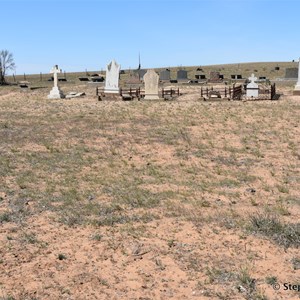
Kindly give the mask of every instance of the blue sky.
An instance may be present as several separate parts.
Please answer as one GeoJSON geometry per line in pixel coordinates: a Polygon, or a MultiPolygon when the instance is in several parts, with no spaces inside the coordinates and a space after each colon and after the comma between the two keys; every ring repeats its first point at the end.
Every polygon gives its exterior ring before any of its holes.
{"type": "Polygon", "coordinates": [[[300,0],[139,0],[76,0],[51,1],[47,0],[0,0],[1,27],[0,40],[0,49],[6,49],[14,54],[17,74],[48,72],[55,63],[67,72],[105,69],[105,65],[113,58],[125,69],[137,67],[139,52],[143,68],[159,67],[192,66],[215,64],[268,61],[290,61],[300,56],[300,0]]]}

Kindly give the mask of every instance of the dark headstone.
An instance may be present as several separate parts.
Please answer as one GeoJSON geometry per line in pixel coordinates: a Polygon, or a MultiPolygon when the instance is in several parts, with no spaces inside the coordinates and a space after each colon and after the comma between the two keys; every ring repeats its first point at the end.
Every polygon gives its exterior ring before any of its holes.
{"type": "Polygon", "coordinates": [[[178,83],[178,81],[176,80],[170,80],[170,83],[178,83]]]}
{"type": "Polygon", "coordinates": [[[147,71],[148,70],[142,69],[138,69],[140,70],[135,71],[138,75],[140,80],[142,80],[147,71]]]}
{"type": "Polygon", "coordinates": [[[89,81],[89,78],[85,77],[79,77],[78,79],[81,81],[89,81]]]}
{"type": "Polygon", "coordinates": [[[61,81],[66,82],[68,80],[64,78],[58,78],[58,81],[61,81]]]}
{"type": "Polygon", "coordinates": [[[165,80],[169,81],[170,79],[170,70],[166,69],[166,70],[161,71],[159,77],[160,80],[165,80]]]}
{"type": "Polygon", "coordinates": [[[188,79],[187,75],[187,71],[185,70],[178,70],[177,73],[177,80],[186,80],[188,79]]]}
{"type": "Polygon", "coordinates": [[[296,79],[298,78],[298,68],[288,68],[286,69],[285,78],[289,78],[296,79]]]}
{"type": "Polygon", "coordinates": [[[281,67],[276,66],[278,67],[275,67],[275,69],[276,71],[281,69],[279,68],[281,67]]]}
{"type": "Polygon", "coordinates": [[[104,81],[104,77],[103,76],[100,76],[96,77],[92,77],[91,80],[93,82],[103,82],[104,81]]]}

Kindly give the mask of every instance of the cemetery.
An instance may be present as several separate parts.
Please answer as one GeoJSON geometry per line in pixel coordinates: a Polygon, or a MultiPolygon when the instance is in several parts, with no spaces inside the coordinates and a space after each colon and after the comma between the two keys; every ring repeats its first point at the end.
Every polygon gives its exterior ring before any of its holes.
{"type": "Polygon", "coordinates": [[[300,77],[287,69],[296,67],[299,63],[268,63],[132,69],[121,68],[122,61],[110,60],[105,68],[73,73],[63,72],[61,65],[55,65],[45,74],[24,74],[7,77],[8,85],[0,86],[0,179],[0,223],[2,235],[0,246],[0,279],[5,299],[248,299],[286,299],[295,295],[286,291],[276,291],[268,284],[275,278],[296,280],[299,267],[300,236],[297,220],[300,214],[298,199],[299,189],[298,167],[299,161],[299,141],[300,77]]]}
{"type": "MultiPolygon", "coordinates": [[[[12,85],[17,83],[21,90],[27,91],[38,89],[47,89],[43,84],[47,81],[52,82],[53,86],[47,98],[50,99],[69,99],[70,95],[66,98],[60,85],[72,86],[77,81],[83,84],[82,90],[77,92],[71,91],[74,94],[88,95],[87,90],[94,89],[97,100],[123,100],[127,101],[136,100],[174,100],[179,101],[187,98],[189,87],[194,86],[198,91],[198,100],[240,100],[244,101],[257,100],[278,100],[281,93],[280,88],[286,81],[286,86],[297,81],[299,68],[292,68],[288,65],[279,67],[278,63],[274,66],[270,66],[269,72],[264,66],[261,72],[258,63],[253,69],[255,78],[251,84],[249,68],[243,70],[239,67],[243,64],[234,65],[243,72],[233,72],[231,66],[218,68],[223,74],[215,68],[209,71],[205,65],[194,69],[190,67],[180,68],[175,68],[155,69],[155,75],[146,69],[130,70],[121,70],[121,66],[116,61],[112,60],[107,66],[105,72],[86,72],[80,76],[76,75],[71,75],[60,69],[56,65],[51,71],[51,81],[48,80],[46,76],[41,73],[36,79],[31,80],[32,75],[22,75],[22,79],[18,76],[14,75],[10,80],[12,85]],[[149,78],[147,74],[152,74],[149,78]],[[148,93],[147,89],[152,90],[148,93]],[[17,78],[21,79],[16,82],[17,78]],[[63,77],[58,75],[63,74],[63,77]]],[[[297,83],[292,93],[297,96],[299,88],[299,83],[297,83]]]]}
{"type": "MultiPolygon", "coordinates": [[[[181,94],[178,87],[183,84],[199,84],[198,80],[188,80],[188,72],[184,70],[177,71],[177,81],[171,82],[169,69],[163,70],[158,74],[153,70],[149,70],[144,74],[142,79],[135,73],[130,73],[126,82],[125,87],[119,87],[118,83],[120,77],[120,73],[118,69],[112,69],[108,68],[106,72],[107,79],[116,81],[113,92],[108,82],[104,87],[96,87],[96,96],[98,101],[107,100],[160,100],[169,100],[178,98],[181,94]],[[177,87],[165,88],[162,85],[169,83],[177,83],[177,87]],[[161,88],[159,92],[159,85],[161,88]]],[[[223,84],[224,76],[217,72],[210,72],[210,78],[206,83],[206,87],[202,84],[199,91],[199,98],[205,100],[216,100],[220,99],[231,100],[278,100],[278,94],[276,94],[276,83],[266,85],[266,77],[255,77],[254,74],[246,80],[244,85],[236,85],[235,80],[232,86],[227,83],[223,84]],[[220,84],[215,86],[212,84],[220,84]],[[258,86],[257,82],[261,83],[258,86]]],[[[230,75],[236,79],[240,79],[241,75],[230,75]]],[[[116,62],[112,61],[110,65],[116,62]]]]}
{"type": "Polygon", "coordinates": [[[0,300],[300,300],[300,62],[299,19],[300,0],[172,0],[151,1],[123,0],[39,0],[5,0],[1,2],[0,95],[0,300]]]}

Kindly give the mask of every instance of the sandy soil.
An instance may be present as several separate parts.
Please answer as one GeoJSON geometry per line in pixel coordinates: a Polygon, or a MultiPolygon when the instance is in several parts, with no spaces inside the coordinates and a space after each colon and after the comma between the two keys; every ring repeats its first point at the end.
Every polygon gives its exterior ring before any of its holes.
{"type": "Polygon", "coordinates": [[[292,244],[286,247],[265,235],[248,231],[249,216],[262,213],[276,215],[285,224],[299,224],[300,206],[299,144],[300,140],[299,119],[300,98],[291,96],[291,89],[280,89],[283,95],[279,101],[235,102],[199,102],[199,88],[194,86],[182,88],[183,95],[175,101],[150,103],[124,102],[97,102],[93,90],[81,85],[69,89],[88,93],[84,98],[68,100],[46,100],[47,89],[22,92],[7,88],[0,91],[1,180],[0,197],[0,299],[231,299],[300,299],[300,291],[284,290],[284,283],[300,286],[300,258],[298,244],[292,244]],[[106,212],[93,212],[89,200],[99,209],[103,205],[120,209],[111,217],[130,216],[131,220],[108,223],[106,212]],[[145,194],[160,197],[155,203],[144,207],[141,203],[133,205],[130,201],[145,194]],[[83,215],[84,221],[65,222],[72,209],[72,216],[83,215]],[[125,202],[127,187],[132,199],[125,202]],[[63,192],[67,190],[71,193],[69,199],[63,192]]]}

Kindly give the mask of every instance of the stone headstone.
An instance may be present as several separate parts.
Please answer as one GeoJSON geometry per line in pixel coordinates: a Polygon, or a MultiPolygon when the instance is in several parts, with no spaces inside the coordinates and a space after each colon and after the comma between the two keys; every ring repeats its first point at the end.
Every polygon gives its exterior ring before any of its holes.
{"type": "Polygon", "coordinates": [[[248,78],[250,82],[251,83],[247,84],[246,91],[246,96],[252,98],[258,98],[258,89],[259,91],[258,84],[254,82],[257,80],[257,77],[254,76],[254,74],[252,74],[251,77],[248,78]]]}
{"type": "Polygon", "coordinates": [[[297,79],[298,75],[298,68],[287,68],[285,74],[285,79],[297,79]]]}
{"type": "Polygon", "coordinates": [[[144,99],[147,100],[152,100],[159,99],[158,90],[159,76],[155,71],[151,69],[152,70],[148,70],[146,74],[144,75],[145,91],[145,95],[144,99]]]}
{"type": "Polygon", "coordinates": [[[293,94],[296,95],[300,95],[300,57],[299,59],[298,74],[298,78],[293,94]]]}
{"type": "Polygon", "coordinates": [[[177,73],[177,80],[186,80],[188,79],[187,72],[186,70],[178,70],[177,73]]]}
{"type": "Polygon", "coordinates": [[[209,81],[212,82],[220,82],[222,78],[221,77],[220,73],[215,71],[211,71],[210,74],[210,75],[209,81]]]}
{"type": "Polygon", "coordinates": [[[140,69],[135,72],[138,74],[140,80],[143,80],[144,75],[146,74],[147,70],[143,69],[140,69]]]}
{"type": "Polygon", "coordinates": [[[58,68],[58,65],[55,65],[50,71],[50,73],[53,73],[53,78],[54,86],[50,92],[51,93],[47,96],[49,100],[50,99],[58,99],[65,98],[64,94],[62,92],[59,88],[58,83],[58,78],[57,74],[62,72],[61,69],[58,68]]]}
{"type": "Polygon", "coordinates": [[[115,94],[119,93],[119,81],[120,65],[114,60],[112,60],[106,67],[106,72],[105,87],[104,92],[106,93],[110,93],[115,94]]]}
{"type": "Polygon", "coordinates": [[[168,69],[161,71],[159,77],[159,79],[165,81],[169,81],[170,79],[170,70],[168,69]]]}

